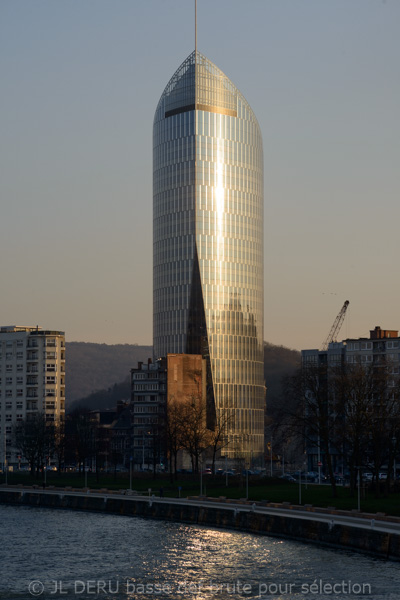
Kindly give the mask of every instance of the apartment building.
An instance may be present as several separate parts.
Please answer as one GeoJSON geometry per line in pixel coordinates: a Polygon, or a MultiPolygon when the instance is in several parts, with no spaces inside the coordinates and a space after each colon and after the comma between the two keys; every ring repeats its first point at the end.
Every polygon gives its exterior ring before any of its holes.
{"type": "Polygon", "coordinates": [[[18,465],[25,460],[13,446],[12,430],[15,424],[22,421],[39,412],[44,414],[47,422],[56,423],[64,419],[65,409],[65,333],[60,331],[44,330],[39,327],[13,326],[0,326],[0,453],[3,465],[6,454],[8,466],[18,465]]]}
{"type": "MultiPolygon", "coordinates": [[[[313,375],[308,382],[312,384],[306,394],[307,401],[304,410],[309,412],[308,434],[306,444],[307,465],[309,471],[320,471],[321,467],[325,470],[325,453],[319,435],[316,414],[316,387],[320,396],[319,402],[325,397],[325,406],[332,405],[330,409],[336,421],[335,427],[339,429],[344,426],[346,416],[337,412],[338,408],[334,401],[333,384],[331,378],[335,379],[340,372],[346,373],[358,365],[365,367],[365,371],[378,374],[384,368],[384,389],[385,395],[398,394],[400,361],[400,339],[398,330],[383,329],[378,326],[371,330],[369,337],[353,338],[348,338],[340,342],[331,342],[326,350],[301,350],[303,370],[311,367],[313,375]],[[315,418],[315,424],[310,424],[313,414],[315,418]]],[[[345,472],[348,461],[346,454],[346,439],[339,444],[332,441],[330,452],[334,471],[341,473],[345,472]]],[[[388,439],[384,441],[389,449],[400,447],[400,434],[396,429],[388,434],[388,439]]],[[[371,432],[361,432],[360,436],[372,437],[371,432]]],[[[372,460],[372,450],[366,450],[365,454],[372,460]]],[[[372,391],[370,403],[374,403],[372,391]]],[[[380,415],[381,421],[388,416],[380,415]]],[[[365,383],[366,396],[368,390],[365,383]]],[[[364,446],[368,448],[368,441],[364,446]]]]}

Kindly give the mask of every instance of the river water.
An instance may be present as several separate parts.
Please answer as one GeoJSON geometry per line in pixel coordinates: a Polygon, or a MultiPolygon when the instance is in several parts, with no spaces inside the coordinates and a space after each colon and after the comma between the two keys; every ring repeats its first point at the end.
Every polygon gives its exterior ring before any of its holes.
{"type": "Polygon", "coordinates": [[[292,600],[307,598],[318,600],[367,598],[371,600],[400,600],[400,567],[398,563],[384,561],[345,551],[336,551],[290,541],[244,533],[114,515],[0,505],[0,600],[28,600],[34,598],[64,600],[90,599],[117,600],[234,600],[246,598],[292,600]]]}

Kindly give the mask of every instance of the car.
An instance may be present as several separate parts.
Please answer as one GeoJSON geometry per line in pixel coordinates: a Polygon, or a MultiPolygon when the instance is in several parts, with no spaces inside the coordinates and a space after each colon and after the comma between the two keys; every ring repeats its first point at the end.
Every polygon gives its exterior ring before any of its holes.
{"type": "Polygon", "coordinates": [[[278,478],[283,479],[289,482],[296,482],[296,480],[293,476],[288,473],[282,475],[278,478]]]}

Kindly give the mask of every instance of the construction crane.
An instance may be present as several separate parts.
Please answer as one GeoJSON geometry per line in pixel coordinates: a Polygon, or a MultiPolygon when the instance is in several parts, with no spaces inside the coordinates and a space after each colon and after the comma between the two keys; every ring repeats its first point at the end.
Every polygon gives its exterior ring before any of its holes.
{"type": "Polygon", "coordinates": [[[329,343],[336,341],[337,336],[343,323],[348,305],[350,301],[346,300],[343,305],[333,324],[328,336],[322,346],[321,350],[324,351],[328,350],[329,343]]]}

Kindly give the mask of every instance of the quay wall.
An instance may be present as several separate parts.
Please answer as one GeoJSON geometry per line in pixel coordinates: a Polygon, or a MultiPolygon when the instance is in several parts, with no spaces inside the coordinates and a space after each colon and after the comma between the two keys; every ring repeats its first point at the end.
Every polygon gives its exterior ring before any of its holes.
{"type": "Polygon", "coordinates": [[[391,560],[400,561],[400,534],[364,529],[334,522],[335,511],[330,511],[332,522],[316,521],[311,511],[309,519],[299,519],[291,515],[289,509],[287,516],[251,511],[248,505],[244,509],[228,507],[228,503],[221,502],[219,506],[207,506],[207,501],[201,506],[175,502],[172,498],[159,503],[153,498],[94,493],[88,493],[84,495],[76,495],[65,490],[57,490],[44,492],[7,488],[0,492],[0,504],[80,510],[164,520],[247,532],[313,543],[336,548],[356,551],[391,560]]]}

